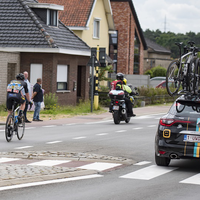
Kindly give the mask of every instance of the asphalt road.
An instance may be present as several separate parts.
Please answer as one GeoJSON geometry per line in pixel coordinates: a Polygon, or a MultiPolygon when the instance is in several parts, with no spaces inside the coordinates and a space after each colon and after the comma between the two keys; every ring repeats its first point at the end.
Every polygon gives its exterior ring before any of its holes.
{"type": "Polygon", "coordinates": [[[172,161],[169,167],[159,167],[155,165],[154,158],[154,137],[159,119],[163,114],[159,114],[142,115],[131,119],[129,125],[123,122],[119,125],[115,125],[111,119],[98,120],[91,122],[62,124],[43,126],[31,124],[27,126],[25,136],[22,141],[18,141],[15,137],[11,143],[6,143],[3,133],[0,137],[0,151],[17,151],[21,150],[26,151],[60,151],[75,152],[90,153],[113,156],[128,158],[134,160],[133,164],[119,167],[109,171],[101,172],[92,178],[91,177],[81,180],[75,180],[61,183],[47,184],[38,186],[1,191],[0,192],[1,199],[11,200],[32,199],[42,200],[43,199],[56,199],[63,200],[68,199],[77,200],[81,199],[88,200],[109,200],[127,200],[139,200],[148,199],[157,200],[174,199],[172,200],[198,199],[199,193],[200,181],[200,164],[199,160],[176,160],[172,161]]]}

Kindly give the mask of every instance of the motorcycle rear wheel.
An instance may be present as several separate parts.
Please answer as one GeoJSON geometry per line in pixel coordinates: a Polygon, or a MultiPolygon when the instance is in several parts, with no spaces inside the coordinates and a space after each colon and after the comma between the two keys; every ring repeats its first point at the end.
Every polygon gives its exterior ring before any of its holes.
{"type": "Polygon", "coordinates": [[[130,119],[130,117],[127,117],[125,121],[127,123],[129,123],[130,119]]]}
{"type": "Polygon", "coordinates": [[[113,116],[114,122],[115,124],[119,124],[120,122],[120,117],[118,111],[114,111],[113,116]]]}

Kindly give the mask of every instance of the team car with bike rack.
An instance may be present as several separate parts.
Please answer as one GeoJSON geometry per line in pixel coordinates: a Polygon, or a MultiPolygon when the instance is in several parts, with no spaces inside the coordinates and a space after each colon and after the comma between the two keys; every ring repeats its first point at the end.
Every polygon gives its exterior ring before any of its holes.
{"type": "Polygon", "coordinates": [[[192,158],[200,158],[200,116],[199,109],[200,103],[197,107],[194,103],[193,105],[181,104],[184,100],[184,97],[179,97],[174,103],[167,114],[160,118],[158,127],[155,138],[155,161],[157,165],[164,166],[168,166],[171,160],[171,159],[192,158]]]}
{"type": "Polygon", "coordinates": [[[200,159],[200,87],[200,62],[197,56],[198,48],[194,46],[194,42],[189,42],[191,48],[184,47],[184,54],[181,53],[181,49],[182,43],[176,43],[179,47],[180,53],[180,59],[171,63],[168,68],[166,78],[166,86],[169,96],[181,95],[175,101],[167,114],[160,118],[158,127],[155,138],[155,161],[157,165],[162,166],[169,166],[171,159],[176,159],[189,158],[200,159]]]}

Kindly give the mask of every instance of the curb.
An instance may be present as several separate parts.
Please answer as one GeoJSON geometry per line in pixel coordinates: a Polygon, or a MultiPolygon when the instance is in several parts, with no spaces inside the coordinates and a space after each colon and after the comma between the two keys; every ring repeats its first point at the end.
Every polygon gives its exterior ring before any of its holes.
{"type": "Polygon", "coordinates": [[[37,176],[24,178],[18,178],[11,180],[0,181],[0,187],[15,185],[30,183],[37,182],[52,180],[67,178],[70,178],[80,176],[90,175],[94,174],[98,174],[98,171],[92,170],[86,170],[80,169],[79,171],[56,174],[46,175],[41,175],[41,174],[37,176]]]}

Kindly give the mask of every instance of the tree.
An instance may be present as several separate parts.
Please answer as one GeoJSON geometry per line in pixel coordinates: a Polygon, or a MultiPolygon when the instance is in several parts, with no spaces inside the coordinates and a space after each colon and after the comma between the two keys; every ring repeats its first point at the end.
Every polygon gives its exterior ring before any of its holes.
{"type": "Polygon", "coordinates": [[[171,32],[164,33],[157,29],[156,31],[152,31],[148,29],[145,31],[144,32],[144,36],[149,39],[153,41],[171,51],[171,57],[174,58],[174,59],[179,57],[179,50],[177,46],[176,47],[175,42],[183,42],[184,45],[182,46],[188,45],[189,40],[190,41],[194,41],[195,42],[195,46],[200,47],[200,33],[195,34],[194,32],[189,32],[185,34],[179,33],[178,34],[171,32]]]}

